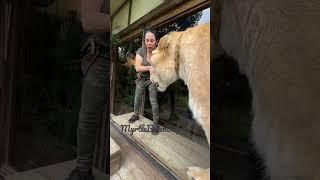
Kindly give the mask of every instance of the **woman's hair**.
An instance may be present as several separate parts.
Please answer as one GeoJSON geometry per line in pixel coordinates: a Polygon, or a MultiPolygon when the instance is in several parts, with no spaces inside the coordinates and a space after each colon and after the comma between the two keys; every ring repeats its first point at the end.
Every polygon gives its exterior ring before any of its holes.
{"type": "Polygon", "coordinates": [[[145,39],[145,35],[149,32],[153,34],[154,34],[156,41],[159,40],[157,38],[157,34],[155,30],[154,32],[154,30],[150,28],[145,30],[145,34],[143,36],[143,41],[145,39]]]}

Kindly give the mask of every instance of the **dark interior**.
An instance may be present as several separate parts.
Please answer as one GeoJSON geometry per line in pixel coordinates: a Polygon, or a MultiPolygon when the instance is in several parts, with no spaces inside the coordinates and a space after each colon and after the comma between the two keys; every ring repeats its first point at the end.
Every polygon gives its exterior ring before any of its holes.
{"type": "Polygon", "coordinates": [[[61,17],[44,12],[40,10],[39,6],[47,6],[35,0],[24,7],[23,15],[21,35],[20,54],[17,67],[17,75],[16,120],[14,124],[15,134],[14,138],[13,151],[11,159],[13,167],[20,171],[27,170],[68,160],[75,158],[76,153],[75,149],[76,145],[76,131],[80,101],[81,81],[80,58],[80,49],[83,33],[76,12],[69,12],[68,17],[61,17]]]}
{"type": "Polygon", "coordinates": [[[234,58],[225,54],[215,59],[214,58],[211,64],[212,69],[211,74],[211,85],[214,93],[211,103],[213,118],[211,128],[213,131],[213,150],[212,155],[214,176],[218,179],[239,180],[258,180],[263,178],[263,165],[261,164],[261,160],[255,151],[254,146],[250,140],[251,124],[253,117],[251,110],[251,104],[252,98],[251,91],[247,77],[239,71],[238,64],[234,58]]]}

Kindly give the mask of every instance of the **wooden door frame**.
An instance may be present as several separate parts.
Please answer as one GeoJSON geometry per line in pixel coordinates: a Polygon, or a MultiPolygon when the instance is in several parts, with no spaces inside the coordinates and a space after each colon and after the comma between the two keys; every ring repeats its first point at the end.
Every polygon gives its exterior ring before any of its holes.
{"type": "Polygon", "coordinates": [[[16,47],[18,39],[16,35],[17,30],[19,25],[17,22],[19,17],[19,11],[16,10],[16,2],[8,1],[3,1],[1,6],[3,14],[4,15],[1,23],[5,30],[0,32],[2,36],[0,44],[3,50],[1,54],[0,63],[2,63],[2,69],[4,70],[1,84],[2,84],[1,92],[2,98],[1,96],[2,101],[0,105],[0,140],[3,144],[0,148],[0,177],[3,176],[14,173],[15,171],[10,165],[11,154],[13,139],[13,125],[15,117],[15,99],[16,75],[17,49],[16,47]]]}

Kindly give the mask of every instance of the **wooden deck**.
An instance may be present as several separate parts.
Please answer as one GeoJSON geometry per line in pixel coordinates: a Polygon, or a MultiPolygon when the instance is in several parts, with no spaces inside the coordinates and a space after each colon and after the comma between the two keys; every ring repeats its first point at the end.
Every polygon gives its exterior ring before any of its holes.
{"type": "Polygon", "coordinates": [[[209,149],[173,132],[161,132],[157,135],[152,135],[151,132],[141,132],[137,131],[132,133],[133,132],[125,131],[124,125],[130,125],[130,128],[138,128],[141,124],[147,129],[147,126],[152,124],[152,121],[144,117],[140,116],[140,120],[139,120],[132,124],[128,124],[128,119],[132,116],[132,112],[127,114],[119,115],[120,116],[111,115],[112,124],[113,123],[120,127],[124,127],[122,129],[125,134],[133,139],[155,159],[160,163],[167,169],[178,179],[187,179],[186,171],[189,166],[197,166],[205,168],[208,168],[210,164],[210,158],[209,149]]]}
{"type": "MultiPolygon", "coordinates": [[[[19,172],[15,174],[11,175],[6,178],[6,180],[62,180],[66,179],[69,174],[73,169],[75,166],[75,162],[73,159],[72,161],[68,161],[52,165],[39,168],[23,172],[19,172]]],[[[95,169],[93,171],[96,180],[104,180],[109,179],[107,175],[95,169]]]]}
{"type": "MultiPolygon", "coordinates": [[[[151,163],[142,156],[136,150],[116,129],[115,130],[113,126],[110,126],[110,135],[114,141],[118,144],[121,150],[120,154],[121,154],[120,170],[115,173],[115,174],[111,176],[110,180],[151,180],[149,179],[156,180],[166,180],[165,176],[160,173],[159,170],[153,167],[151,163]]],[[[113,168],[112,166],[111,169],[113,168]]]]}

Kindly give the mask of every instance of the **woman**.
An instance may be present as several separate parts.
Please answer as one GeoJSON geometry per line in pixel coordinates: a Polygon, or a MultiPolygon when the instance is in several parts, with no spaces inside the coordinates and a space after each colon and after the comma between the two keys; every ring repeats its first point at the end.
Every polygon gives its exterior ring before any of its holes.
{"type": "Polygon", "coordinates": [[[140,48],[136,52],[135,67],[137,74],[135,94],[134,105],[134,115],[129,119],[129,123],[132,123],[139,119],[139,112],[141,101],[142,96],[147,88],[149,89],[149,97],[152,108],[153,118],[153,126],[151,132],[155,135],[159,133],[159,127],[158,123],[159,117],[159,107],[157,99],[157,89],[155,84],[151,83],[150,78],[150,74],[153,70],[150,64],[151,55],[153,50],[155,49],[157,44],[156,37],[155,33],[151,30],[147,30],[144,36],[144,40],[145,46],[140,48]]]}
{"type": "MultiPolygon", "coordinates": [[[[85,32],[90,34],[86,43],[83,49],[87,54],[82,60],[81,67],[84,74],[81,99],[81,106],[79,114],[79,119],[77,131],[77,156],[76,167],[71,172],[66,180],[95,180],[92,171],[95,146],[96,139],[101,125],[105,124],[109,124],[109,119],[104,118],[101,116],[106,109],[106,114],[109,114],[109,108],[107,103],[109,100],[109,80],[110,58],[108,41],[110,34],[110,24],[109,1],[105,0],[81,0],[81,22],[85,32]],[[102,118],[106,122],[102,122],[102,118]]],[[[99,159],[100,168],[106,170],[109,175],[109,163],[105,163],[106,159],[99,159]]],[[[106,154],[107,149],[102,149],[101,153],[106,154]]]]}

